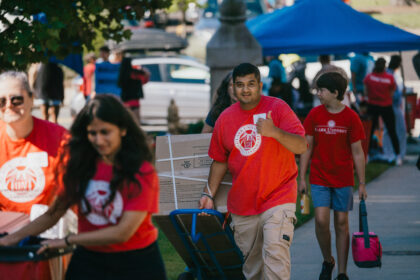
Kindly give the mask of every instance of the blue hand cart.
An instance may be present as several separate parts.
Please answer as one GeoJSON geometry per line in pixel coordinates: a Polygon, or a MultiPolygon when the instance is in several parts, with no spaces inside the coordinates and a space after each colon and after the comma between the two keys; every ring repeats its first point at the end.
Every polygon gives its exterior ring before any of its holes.
{"type": "MultiPolygon", "coordinates": [[[[187,271],[179,276],[177,280],[198,279],[205,279],[207,280],[218,279],[240,280],[245,279],[242,273],[243,256],[240,250],[235,243],[232,232],[229,226],[224,226],[224,218],[222,214],[216,210],[202,209],[179,209],[171,212],[169,216],[171,223],[184,247],[184,250],[177,250],[188,266],[187,271]],[[199,215],[203,213],[207,215],[199,215]],[[184,256],[187,252],[188,256],[184,256]]],[[[181,246],[174,246],[179,248],[181,246]]]]}

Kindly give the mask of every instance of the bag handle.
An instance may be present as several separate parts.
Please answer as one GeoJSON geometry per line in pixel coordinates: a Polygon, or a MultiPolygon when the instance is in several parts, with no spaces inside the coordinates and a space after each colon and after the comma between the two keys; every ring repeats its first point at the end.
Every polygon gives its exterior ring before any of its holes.
{"type": "Polygon", "coordinates": [[[364,233],[364,247],[366,248],[370,248],[369,236],[369,232],[367,218],[367,213],[365,201],[363,198],[361,201],[360,199],[359,210],[359,231],[364,233]]]}

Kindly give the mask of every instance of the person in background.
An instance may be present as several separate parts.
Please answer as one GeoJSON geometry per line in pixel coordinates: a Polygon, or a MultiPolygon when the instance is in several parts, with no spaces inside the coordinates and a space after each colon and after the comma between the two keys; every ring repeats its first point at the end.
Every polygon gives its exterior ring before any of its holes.
{"type": "Polygon", "coordinates": [[[310,177],[311,191],[313,203],[315,208],[315,233],[324,259],[319,280],[331,280],[335,262],[331,251],[330,210],[334,209],[334,224],[336,235],[336,245],[338,261],[338,273],[337,280],[347,280],[346,270],[349,248],[349,230],[348,213],[353,207],[353,187],[354,183],[353,162],[355,166],[359,181],[359,197],[366,199],[367,195],[365,187],[365,158],[361,142],[365,138],[363,126],[357,114],[348,107],[341,103],[347,87],[347,78],[336,72],[325,72],[316,81],[317,94],[322,105],[316,107],[310,111],[304,122],[304,126],[306,133],[306,139],[309,144],[309,148],[300,158],[300,181],[298,189],[300,193],[308,193],[308,188],[306,184],[306,174],[309,162],[311,160],[310,177]]]}
{"type": "Polygon", "coordinates": [[[222,81],[220,85],[217,90],[217,96],[216,100],[207,116],[201,133],[210,133],[212,132],[217,119],[224,110],[237,101],[237,99],[234,93],[233,87],[232,72],[229,72],[222,81]]]}
{"type": "MultiPolygon", "coordinates": [[[[396,131],[400,148],[400,152],[399,157],[403,160],[406,153],[407,135],[406,125],[405,121],[404,114],[405,107],[403,94],[404,88],[403,82],[401,77],[398,72],[400,68],[402,60],[400,55],[392,55],[388,67],[387,72],[393,76],[396,82],[396,89],[393,96],[392,101],[393,99],[392,105],[395,117],[395,121],[396,131]]],[[[390,136],[388,131],[386,127],[384,128],[383,143],[383,147],[384,159],[388,161],[394,159],[394,153],[392,144],[390,136]]]]}
{"type": "Polygon", "coordinates": [[[64,74],[62,69],[55,63],[49,62],[45,64],[41,64],[37,74],[34,87],[36,94],[42,101],[41,110],[42,116],[44,120],[48,120],[51,115],[51,121],[57,124],[60,107],[64,99],[64,74]]]}
{"type": "Polygon", "coordinates": [[[53,201],[58,190],[58,185],[55,180],[56,169],[60,162],[59,157],[60,151],[66,137],[66,130],[59,125],[33,117],[31,113],[33,105],[33,95],[30,89],[26,74],[22,72],[9,71],[0,74],[0,145],[1,149],[0,156],[0,211],[9,211],[20,212],[29,214],[33,204],[39,204],[50,205],[53,201]]]}
{"type": "Polygon", "coordinates": [[[73,245],[77,246],[66,273],[66,279],[144,279],[155,280],[166,279],[166,273],[157,243],[158,230],[152,225],[151,214],[158,212],[159,183],[157,175],[151,162],[152,154],[147,145],[145,136],[130,114],[120,101],[111,95],[99,95],[89,101],[76,118],[70,130],[71,138],[64,148],[66,153],[62,157],[63,162],[58,179],[63,182],[64,188],[47,212],[16,232],[0,238],[0,246],[8,246],[16,244],[27,235],[37,235],[54,225],[69,208],[76,205],[78,209],[79,234],[69,235],[62,239],[43,240],[41,249],[37,253],[54,248],[62,248],[73,245]]]}
{"type": "Polygon", "coordinates": [[[96,61],[96,63],[109,62],[110,50],[108,46],[104,45],[99,49],[99,57],[96,61]]]}
{"type": "Polygon", "coordinates": [[[118,85],[118,80],[120,65],[122,58],[122,52],[114,50],[113,54],[114,54],[113,62],[111,63],[109,59],[109,49],[106,45],[100,48],[100,54],[101,58],[96,61],[95,68],[95,91],[90,95],[93,97],[98,94],[112,94],[120,98],[121,94],[121,89],[118,85]]]}
{"type": "Polygon", "coordinates": [[[141,124],[140,111],[140,99],[144,97],[143,90],[143,84],[147,83],[150,77],[150,73],[147,69],[140,66],[139,68],[133,68],[131,63],[132,59],[128,57],[124,57],[121,63],[119,75],[118,80],[118,85],[121,89],[121,99],[124,103],[125,106],[131,110],[136,120],[139,125],[141,124]]]}
{"type": "Polygon", "coordinates": [[[94,53],[88,53],[85,57],[86,62],[87,62],[83,69],[83,75],[84,73],[83,79],[84,85],[83,90],[83,94],[86,100],[90,97],[93,87],[92,85],[96,66],[95,68],[96,57],[94,53]]]}
{"type": "Polygon", "coordinates": [[[355,95],[359,103],[365,99],[364,80],[367,74],[371,73],[374,63],[374,59],[366,52],[361,54],[357,53],[351,58],[350,62],[351,78],[350,89],[355,95]]]}
{"type": "Polygon", "coordinates": [[[234,238],[244,257],[243,271],[245,278],[251,280],[270,279],[290,279],[290,247],[293,239],[297,193],[296,188],[297,168],[294,155],[306,152],[307,145],[304,135],[304,130],[298,118],[286,103],[280,99],[261,95],[262,85],[258,68],[250,63],[242,63],[234,68],[232,75],[237,102],[225,110],[216,121],[209,149],[209,155],[213,160],[210,170],[208,184],[204,189],[199,204],[199,209],[212,209],[214,205],[213,201],[225,173],[229,169],[233,178],[233,184],[227,197],[227,209],[231,213],[234,232],[234,238]]]}
{"type": "Polygon", "coordinates": [[[274,56],[268,56],[266,58],[268,62],[269,72],[268,76],[272,79],[278,79],[282,83],[286,83],[288,82],[287,78],[287,74],[282,62],[278,57],[274,56]]]}
{"type": "Polygon", "coordinates": [[[368,98],[368,114],[372,119],[372,128],[370,138],[370,149],[372,146],[372,137],[374,132],[379,126],[379,117],[381,117],[385,125],[390,136],[394,152],[394,156],[390,160],[390,162],[394,162],[398,165],[402,165],[402,159],[400,155],[400,149],[398,137],[396,132],[395,117],[392,105],[393,101],[393,95],[396,89],[396,83],[393,76],[386,72],[386,63],[385,59],[381,57],[376,60],[373,71],[365,77],[364,81],[366,94],[368,98]]]}

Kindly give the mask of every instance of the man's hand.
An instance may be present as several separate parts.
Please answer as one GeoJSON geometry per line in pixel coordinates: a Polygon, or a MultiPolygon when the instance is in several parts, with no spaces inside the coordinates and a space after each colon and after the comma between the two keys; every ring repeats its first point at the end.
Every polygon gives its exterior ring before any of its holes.
{"type": "Polygon", "coordinates": [[[199,209],[213,209],[214,207],[214,203],[212,199],[208,197],[203,195],[200,199],[199,202],[199,209]]]}
{"type": "Polygon", "coordinates": [[[269,111],[267,115],[267,119],[261,119],[263,118],[258,119],[257,126],[257,132],[263,136],[270,137],[274,137],[274,136],[276,133],[277,127],[274,125],[271,114],[272,112],[273,111],[269,111]]]}
{"type": "Polygon", "coordinates": [[[366,200],[367,198],[367,194],[366,187],[364,183],[360,184],[359,185],[358,191],[359,195],[359,197],[360,201],[362,199],[366,200]]]}
{"type": "Polygon", "coordinates": [[[300,180],[298,187],[298,191],[300,194],[304,194],[306,193],[307,195],[307,185],[305,180],[300,180]]]}

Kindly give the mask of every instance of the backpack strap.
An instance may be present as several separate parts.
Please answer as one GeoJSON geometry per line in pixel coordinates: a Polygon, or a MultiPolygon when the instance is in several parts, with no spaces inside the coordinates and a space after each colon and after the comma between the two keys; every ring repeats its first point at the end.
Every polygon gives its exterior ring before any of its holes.
{"type": "Polygon", "coordinates": [[[364,233],[364,247],[366,248],[370,248],[369,236],[369,232],[367,218],[367,213],[365,201],[363,198],[361,201],[360,199],[359,210],[359,231],[364,233]]]}

